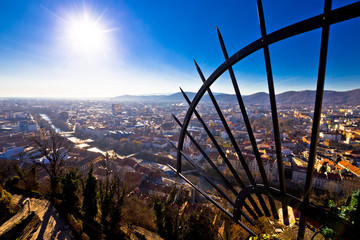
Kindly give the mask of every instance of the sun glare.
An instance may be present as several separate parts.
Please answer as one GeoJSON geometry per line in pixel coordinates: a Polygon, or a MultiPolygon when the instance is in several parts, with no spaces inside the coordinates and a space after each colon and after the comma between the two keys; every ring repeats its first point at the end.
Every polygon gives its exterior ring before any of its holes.
{"type": "Polygon", "coordinates": [[[104,53],[108,45],[108,36],[109,31],[100,23],[99,19],[92,18],[85,14],[83,16],[79,16],[76,18],[71,19],[68,23],[67,30],[67,38],[71,47],[74,52],[87,55],[98,53],[104,53]]]}

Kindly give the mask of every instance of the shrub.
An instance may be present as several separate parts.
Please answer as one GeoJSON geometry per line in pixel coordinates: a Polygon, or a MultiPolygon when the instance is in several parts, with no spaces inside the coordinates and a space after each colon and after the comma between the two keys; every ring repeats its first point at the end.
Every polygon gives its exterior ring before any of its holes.
{"type": "Polygon", "coordinates": [[[0,186],[0,223],[8,218],[12,213],[11,202],[12,196],[10,193],[3,189],[1,185],[0,186]]]}

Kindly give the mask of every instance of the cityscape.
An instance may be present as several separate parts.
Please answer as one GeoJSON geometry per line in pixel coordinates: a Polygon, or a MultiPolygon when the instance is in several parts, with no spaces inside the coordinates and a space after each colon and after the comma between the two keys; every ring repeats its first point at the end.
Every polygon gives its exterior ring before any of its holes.
{"type": "MultiPolygon", "coordinates": [[[[99,181],[105,181],[108,173],[104,163],[107,157],[111,159],[111,167],[121,182],[126,183],[129,194],[141,199],[157,196],[168,197],[174,186],[182,187],[183,191],[187,191],[192,202],[207,202],[203,198],[183,182],[167,165],[176,166],[177,151],[171,144],[178,145],[180,128],[173,119],[172,113],[182,120],[188,107],[184,100],[162,101],[120,101],[115,98],[107,100],[14,99],[1,99],[0,126],[1,166],[15,164],[24,169],[28,169],[35,163],[46,163],[47,159],[31,142],[34,137],[39,137],[49,131],[54,131],[71,143],[66,150],[65,164],[68,169],[77,169],[77,173],[86,176],[91,166],[95,178],[99,181]]],[[[330,198],[339,203],[359,187],[360,105],[332,105],[330,101],[323,109],[321,117],[320,138],[316,159],[313,189],[316,193],[312,199],[325,206],[330,198]]],[[[288,190],[295,195],[301,193],[305,183],[307,160],[309,153],[313,111],[310,106],[300,102],[296,104],[279,106],[279,120],[284,167],[288,190]]],[[[272,186],[276,187],[279,183],[275,146],[271,122],[271,112],[268,104],[250,104],[247,109],[263,164],[272,186]]],[[[226,119],[257,182],[261,182],[258,166],[244,124],[239,107],[233,102],[219,101],[226,119]]],[[[224,128],[211,102],[205,100],[197,107],[203,119],[219,143],[231,163],[242,177],[246,176],[224,128]]],[[[226,165],[199,122],[195,120],[189,127],[190,134],[195,138],[211,160],[226,174],[226,165]]],[[[214,173],[197,148],[186,137],[183,152],[214,179],[225,187],[220,178],[214,173]]],[[[186,176],[196,182],[215,198],[221,197],[188,165],[186,176]]],[[[38,184],[44,188],[48,183],[48,175],[45,169],[39,167],[37,171],[38,184]]],[[[6,167],[2,167],[2,177],[11,176],[6,167]]],[[[348,100],[353,91],[345,92],[348,100]]]]}
{"type": "Polygon", "coordinates": [[[303,1],[295,4],[282,0],[276,4],[269,1],[229,2],[225,4],[215,1],[175,2],[66,0],[61,2],[41,0],[32,3],[21,0],[17,2],[4,2],[0,12],[0,99],[0,239],[83,239],[179,240],[206,239],[212,240],[259,239],[356,239],[360,224],[360,83],[358,38],[360,1],[303,1]]]}

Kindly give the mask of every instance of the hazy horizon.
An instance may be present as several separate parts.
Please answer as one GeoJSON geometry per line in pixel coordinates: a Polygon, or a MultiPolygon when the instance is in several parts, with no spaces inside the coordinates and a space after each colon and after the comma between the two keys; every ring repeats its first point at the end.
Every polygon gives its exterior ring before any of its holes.
{"type": "MultiPolygon", "coordinates": [[[[105,97],[97,96],[93,97],[89,96],[90,97],[82,96],[77,97],[75,96],[58,97],[54,96],[6,96],[8,97],[0,96],[0,99],[43,99],[64,100],[111,100],[115,98],[128,96],[133,97],[159,96],[169,96],[174,94],[181,93],[180,91],[176,92],[168,93],[140,94],[125,94],[114,96],[103,96],[105,97]]],[[[282,94],[287,92],[296,91],[294,92],[311,91],[317,91],[315,90],[303,89],[305,90],[292,90],[280,92],[276,93],[276,95],[282,94]]],[[[352,89],[341,91],[340,91],[329,89],[324,89],[324,92],[325,91],[348,92],[360,89],[360,88],[354,88],[356,89],[352,89]]],[[[260,93],[264,93],[268,94],[268,92],[260,91],[248,94],[242,94],[243,98],[245,96],[249,96],[254,95],[260,93]]],[[[236,95],[235,93],[213,92],[214,95],[225,94],[236,95]]],[[[187,93],[191,93],[196,94],[197,92],[188,91],[184,91],[187,93]]]]}

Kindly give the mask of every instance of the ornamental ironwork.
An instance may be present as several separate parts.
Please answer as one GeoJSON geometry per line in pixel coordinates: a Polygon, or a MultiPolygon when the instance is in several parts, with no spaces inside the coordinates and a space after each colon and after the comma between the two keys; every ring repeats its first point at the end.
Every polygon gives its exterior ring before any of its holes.
{"type": "Polygon", "coordinates": [[[336,215],[310,202],[316,153],[317,149],[323,96],[330,26],[336,23],[359,17],[360,13],[360,2],[353,3],[336,9],[332,9],[332,0],[325,0],[323,13],[288,26],[268,34],[266,30],[262,2],[258,0],[257,5],[261,34],[261,38],[251,43],[234,54],[229,56],[219,29],[216,30],[225,61],[206,79],[198,65],[194,60],[197,71],[203,83],[191,102],[185,92],[181,90],[184,97],[189,106],[183,121],[179,121],[176,116],[172,116],[181,128],[180,135],[177,146],[170,142],[177,151],[177,168],[167,165],[179,176],[199,192],[208,200],[252,235],[257,235],[254,231],[244,223],[246,221],[254,225],[254,220],[262,216],[279,218],[275,201],[280,201],[282,206],[284,223],[288,220],[288,206],[301,211],[298,234],[298,239],[304,239],[306,220],[307,216],[329,227],[344,238],[355,239],[356,233],[360,223],[360,202],[359,200],[354,223],[348,222],[336,215]],[[269,45],[291,37],[311,31],[317,29],[321,29],[321,42],[313,120],[311,138],[307,168],[305,186],[302,199],[297,198],[288,193],[286,187],[278,116],[271,63],[269,49],[269,45]],[[234,71],[232,66],[257,51],[263,49],[266,70],[274,138],[275,144],[279,184],[278,188],[271,187],[261,157],[234,71]],[[243,118],[261,178],[261,184],[257,183],[232,132],[220,106],[210,88],[215,81],[226,72],[229,72],[230,77],[243,118]],[[244,170],[246,177],[242,179],[196,108],[206,93],[210,99],[244,170]],[[232,182],[202,148],[198,142],[188,129],[191,120],[196,118],[218,152],[233,180],[232,182]],[[212,196],[186,177],[182,171],[183,161],[188,162],[202,178],[214,188],[225,200],[232,210],[224,207],[212,196]],[[223,185],[229,191],[225,191],[198,164],[183,151],[186,137],[194,145],[221,180],[223,185]]]}

